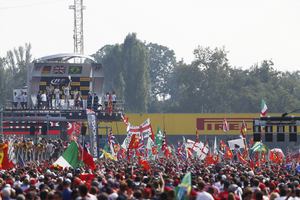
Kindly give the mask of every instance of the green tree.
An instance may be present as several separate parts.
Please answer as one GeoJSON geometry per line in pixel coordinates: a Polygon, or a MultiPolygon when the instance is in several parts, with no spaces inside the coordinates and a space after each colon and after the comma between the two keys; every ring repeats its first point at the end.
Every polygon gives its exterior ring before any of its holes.
{"type": "Polygon", "coordinates": [[[122,57],[122,61],[124,68],[124,78],[126,87],[125,88],[125,100],[126,110],[134,113],[138,112],[147,113],[147,103],[149,95],[149,86],[150,82],[149,73],[149,55],[147,50],[142,42],[136,38],[136,33],[127,35],[125,39],[123,46],[122,57]]]}
{"type": "Polygon", "coordinates": [[[171,50],[167,47],[156,44],[150,43],[146,45],[149,53],[150,60],[149,64],[150,64],[149,74],[151,82],[151,94],[150,92],[151,97],[155,96],[159,99],[164,101],[170,98],[176,99],[171,96],[177,96],[175,91],[177,87],[176,80],[176,76],[177,64],[175,54],[173,50],[171,50]]]}
{"type": "Polygon", "coordinates": [[[6,61],[6,67],[10,70],[13,77],[12,81],[11,79],[11,84],[12,88],[21,88],[21,87],[26,85],[27,83],[27,65],[31,60],[32,56],[30,50],[31,52],[31,46],[30,42],[29,44],[25,43],[25,48],[21,46],[19,46],[17,50],[15,47],[13,51],[11,50],[7,52],[6,61]]]}
{"type": "Polygon", "coordinates": [[[189,65],[183,65],[179,66],[178,73],[178,83],[180,92],[179,105],[183,110],[193,112],[201,112],[206,113],[213,112],[230,112],[230,105],[227,96],[231,94],[231,93],[227,86],[230,79],[229,68],[227,57],[227,53],[225,48],[217,48],[213,50],[199,46],[194,52],[195,60],[189,65]]]}

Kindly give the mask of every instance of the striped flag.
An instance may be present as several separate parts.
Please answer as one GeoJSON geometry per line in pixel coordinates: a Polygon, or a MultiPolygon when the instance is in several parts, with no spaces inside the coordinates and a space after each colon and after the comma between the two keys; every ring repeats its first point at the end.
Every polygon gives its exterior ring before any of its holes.
{"type": "Polygon", "coordinates": [[[228,131],[228,125],[225,117],[224,116],[223,123],[223,131],[226,132],[228,131]]]}
{"type": "Polygon", "coordinates": [[[268,110],[267,106],[264,100],[262,98],[261,107],[261,111],[260,116],[263,117],[265,116],[268,110]]]}

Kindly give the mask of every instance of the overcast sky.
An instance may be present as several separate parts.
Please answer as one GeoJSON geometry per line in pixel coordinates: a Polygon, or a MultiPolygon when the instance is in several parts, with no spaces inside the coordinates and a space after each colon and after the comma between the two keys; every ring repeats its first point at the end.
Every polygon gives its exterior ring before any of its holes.
{"type": "MultiPolygon", "coordinates": [[[[265,59],[273,59],[275,69],[283,71],[294,71],[299,69],[300,27],[300,0],[254,0],[248,1],[232,0],[113,0],[83,0],[85,8],[84,15],[84,53],[90,55],[94,53],[106,44],[122,43],[128,33],[135,32],[140,40],[165,46],[174,51],[178,62],[182,58],[187,65],[194,59],[193,50],[199,46],[215,48],[224,46],[228,52],[228,58],[231,66],[246,68],[265,59]]],[[[74,15],[73,10],[69,10],[69,5],[75,4],[73,0],[0,0],[0,23],[1,27],[0,36],[0,57],[5,57],[7,51],[26,43],[31,43],[33,57],[37,58],[58,53],[72,53],[74,48],[73,43],[74,15]]]]}

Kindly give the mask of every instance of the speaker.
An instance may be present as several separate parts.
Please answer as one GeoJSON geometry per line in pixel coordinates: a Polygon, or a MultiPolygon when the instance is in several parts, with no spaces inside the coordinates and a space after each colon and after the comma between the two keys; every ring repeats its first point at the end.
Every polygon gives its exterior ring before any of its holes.
{"type": "Polygon", "coordinates": [[[86,126],[82,126],[81,129],[81,135],[86,135],[87,127],[86,126]]]}
{"type": "Polygon", "coordinates": [[[35,126],[30,126],[30,135],[35,135],[35,126]]]}
{"type": "Polygon", "coordinates": [[[261,140],[261,133],[257,133],[253,134],[253,141],[256,142],[261,140]]]}
{"type": "Polygon", "coordinates": [[[273,134],[271,133],[265,133],[265,141],[268,142],[273,142],[273,134]]]}
{"type": "Polygon", "coordinates": [[[41,129],[42,135],[47,135],[47,126],[42,126],[42,131],[41,129]]]}
{"type": "Polygon", "coordinates": [[[290,133],[289,136],[289,141],[292,142],[297,142],[297,133],[290,133]]]}
{"type": "Polygon", "coordinates": [[[283,133],[277,133],[277,141],[280,142],[284,142],[285,140],[285,134],[283,133]]]}

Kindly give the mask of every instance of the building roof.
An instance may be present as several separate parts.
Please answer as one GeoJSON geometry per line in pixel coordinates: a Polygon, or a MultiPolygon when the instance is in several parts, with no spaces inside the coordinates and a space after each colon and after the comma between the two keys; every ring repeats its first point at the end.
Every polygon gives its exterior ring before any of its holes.
{"type": "Polygon", "coordinates": [[[90,56],[76,53],[59,53],[61,54],[56,54],[42,57],[35,60],[32,62],[42,62],[46,61],[55,62],[65,62],[71,59],[76,58],[82,58],[87,59],[85,58],[92,60],[94,62],[95,62],[94,58],[90,56]]]}

